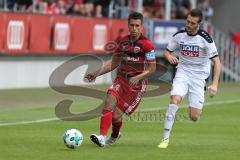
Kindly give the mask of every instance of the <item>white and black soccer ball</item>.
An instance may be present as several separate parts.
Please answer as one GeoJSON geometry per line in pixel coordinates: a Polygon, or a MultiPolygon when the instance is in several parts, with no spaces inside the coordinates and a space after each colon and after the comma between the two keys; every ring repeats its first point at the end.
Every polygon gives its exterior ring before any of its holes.
{"type": "Polygon", "coordinates": [[[64,133],[63,138],[64,143],[67,147],[72,149],[77,148],[80,146],[83,141],[83,136],[81,132],[79,130],[75,129],[70,129],[68,130],[64,133]]]}

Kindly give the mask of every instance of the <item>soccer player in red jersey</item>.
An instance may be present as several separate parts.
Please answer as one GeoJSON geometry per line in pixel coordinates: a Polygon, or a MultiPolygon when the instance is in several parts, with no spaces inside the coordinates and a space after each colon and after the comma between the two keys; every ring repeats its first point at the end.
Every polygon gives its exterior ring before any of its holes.
{"type": "Polygon", "coordinates": [[[146,38],[142,35],[143,25],[143,14],[136,12],[131,12],[128,18],[128,28],[130,34],[125,36],[121,38],[116,41],[119,47],[117,48],[112,57],[111,61],[102,66],[100,69],[93,73],[90,73],[84,76],[90,81],[93,81],[97,77],[109,72],[110,72],[118,67],[116,79],[114,81],[112,86],[108,89],[100,121],[100,135],[92,134],[90,137],[91,140],[100,147],[103,147],[107,145],[113,145],[116,141],[121,136],[120,129],[122,125],[122,118],[123,114],[130,115],[135,111],[139,104],[141,100],[146,89],[146,85],[147,83],[146,79],[155,72],[156,68],[156,64],[154,48],[151,42],[146,38]],[[112,124],[112,132],[110,137],[106,140],[107,132],[112,124]]]}

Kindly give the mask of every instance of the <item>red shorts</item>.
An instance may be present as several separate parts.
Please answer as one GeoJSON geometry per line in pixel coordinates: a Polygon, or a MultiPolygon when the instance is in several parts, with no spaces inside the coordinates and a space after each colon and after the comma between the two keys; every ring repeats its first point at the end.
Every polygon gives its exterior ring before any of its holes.
{"type": "Polygon", "coordinates": [[[107,93],[115,96],[117,100],[118,106],[119,109],[128,115],[131,115],[137,108],[145,92],[146,88],[146,82],[147,81],[143,80],[138,85],[133,87],[129,87],[129,80],[121,78],[116,78],[113,83],[113,85],[109,88],[107,93]]]}

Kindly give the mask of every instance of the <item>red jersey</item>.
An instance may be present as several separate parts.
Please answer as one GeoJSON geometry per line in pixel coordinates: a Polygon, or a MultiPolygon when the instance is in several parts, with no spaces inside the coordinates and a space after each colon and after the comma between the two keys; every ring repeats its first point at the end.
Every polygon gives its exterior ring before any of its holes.
{"type": "Polygon", "coordinates": [[[108,89],[108,94],[111,94],[115,96],[117,100],[118,106],[120,110],[128,115],[130,115],[136,110],[140,103],[146,89],[146,81],[142,80],[135,86],[129,86],[129,80],[130,78],[142,73],[145,69],[146,62],[155,62],[155,55],[154,48],[151,42],[146,38],[142,35],[135,41],[131,41],[129,35],[121,38],[116,41],[118,48],[116,54],[122,58],[121,64],[118,68],[117,77],[114,81],[113,85],[108,89]]]}
{"type": "Polygon", "coordinates": [[[130,39],[130,35],[127,35],[117,40],[118,47],[117,54],[119,54],[122,58],[122,60],[117,73],[117,77],[127,78],[128,79],[132,77],[142,73],[145,69],[146,62],[151,62],[155,61],[155,56],[154,47],[150,41],[150,40],[145,37],[142,35],[135,41],[131,41],[130,39]]]}

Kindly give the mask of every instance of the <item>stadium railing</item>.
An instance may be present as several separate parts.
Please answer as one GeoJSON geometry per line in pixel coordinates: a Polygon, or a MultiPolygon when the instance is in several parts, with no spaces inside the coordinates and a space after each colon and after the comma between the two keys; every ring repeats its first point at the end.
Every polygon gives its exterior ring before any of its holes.
{"type": "MultiPolygon", "coordinates": [[[[226,34],[227,33],[222,32],[216,27],[212,25],[211,30],[211,32],[210,32],[212,36],[215,41],[220,57],[220,58],[222,65],[222,73],[220,79],[221,82],[229,82],[240,81],[240,50],[239,46],[235,44],[232,40],[231,36],[226,34]]],[[[209,77],[212,78],[212,76],[209,77]]]]}

